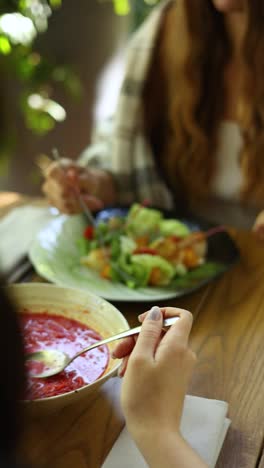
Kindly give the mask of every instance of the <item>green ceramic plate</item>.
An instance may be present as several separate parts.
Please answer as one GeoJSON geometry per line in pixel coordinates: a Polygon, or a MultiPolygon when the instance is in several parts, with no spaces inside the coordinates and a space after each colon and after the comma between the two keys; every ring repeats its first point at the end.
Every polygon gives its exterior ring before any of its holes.
{"type": "Polygon", "coordinates": [[[121,284],[102,279],[97,273],[81,265],[79,261],[79,253],[76,241],[81,237],[86,224],[82,216],[69,216],[61,215],[52,220],[41,230],[30,248],[30,260],[39,274],[50,281],[60,285],[73,287],[92,292],[111,301],[149,301],[154,302],[179,297],[197,289],[212,280],[224,271],[228,269],[237,257],[237,252],[228,234],[222,233],[214,238],[221,238],[220,260],[215,254],[218,250],[215,242],[213,246],[213,256],[209,254],[208,263],[183,277],[176,280],[171,288],[156,288],[152,287],[136,289],[131,289],[121,284]]]}

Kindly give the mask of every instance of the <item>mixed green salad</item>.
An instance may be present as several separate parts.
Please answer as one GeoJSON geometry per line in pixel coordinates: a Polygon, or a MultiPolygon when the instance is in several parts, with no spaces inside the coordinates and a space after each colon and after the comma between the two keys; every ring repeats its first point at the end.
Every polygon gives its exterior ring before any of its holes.
{"type": "Polygon", "coordinates": [[[174,285],[175,281],[183,285],[186,279],[207,277],[216,273],[217,265],[205,262],[207,247],[206,234],[200,231],[191,232],[187,225],[176,219],[165,219],[161,211],[138,204],[133,204],[126,216],[114,216],[106,221],[101,221],[95,226],[87,226],[81,238],[77,240],[80,253],[80,263],[85,266],[96,271],[103,278],[115,282],[121,282],[132,288],[136,288],[148,286],[159,287],[166,287],[174,285]]]}

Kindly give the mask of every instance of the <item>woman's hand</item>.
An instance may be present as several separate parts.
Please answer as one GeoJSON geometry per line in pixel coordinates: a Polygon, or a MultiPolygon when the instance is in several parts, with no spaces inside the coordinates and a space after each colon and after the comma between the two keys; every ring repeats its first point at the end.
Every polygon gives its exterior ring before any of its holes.
{"type": "Polygon", "coordinates": [[[125,368],[122,372],[124,376],[121,395],[121,401],[128,429],[150,468],[170,467],[193,468],[209,468],[182,437],[179,431],[184,399],[195,361],[195,356],[188,346],[189,335],[192,325],[192,314],[185,310],[168,307],[161,310],[156,307],[141,317],[143,322],[142,329],[136,341],[132,339],[126,339],[116,347],[113,354],[117,357],[125,357],[125,368]],[[162,334],[163,317],[179,316],[178,320],[166,333],[162,334]]]}
{"type": "MultiPolygon", "coordinates": [[[[177,433],[179,429],[184,399],[195,361],[195,356],[188,346],[188,339],[192,324],[192,315],[187,311],[174,308],[166,308],[161,311],[157,307],[143,316],[142,330],[132,350],[128,360],[123,382],[121,400],[128,427],[133,436],[137,441],[144,434],[159,432],[161,427],[166,431],[177,433]],[[162,329],[163,315],[167,317],[180,316],[175,324],[162,336],[162,329]]],[[[122,344],[114,352],[115,356],[121,354],[122,344]]],[[[132,343],[126,341],[126,353],[132,343]]]]}
{"type": "Polygon", "coordinates": [[[50,203],[64,213],[70,214],[74,214],[82,211],[79,200],[80,195],[90,210],[95,211],[100,209],[106,204],[112,204],[115,200],[115,191],[113,182],[111,176],[105,172],[95,169],[90,169],[80,166],[76,163],[68,159],[63,159],[59,162],[54,162],[47,167],[45,174],[45,181],[42,188],[50,203]]]}
{"type": "Polygon", "coordinates": [[[137,340],[126,339],[115,348],[114,356],[126,357],[126,368],[123,372],[124,376],[121,395],[121,401],[128,429],[150,468],[170,467],[193,468],[206,468],[206,465],[181,436],[179,431],[184,399],[189,381],[196,359],[194,354],[187,345],[192,324],[192,315],[187,311],[175,308],[165,308],[161,310],[157,307],[140,317],[143,322],[142,329],[137,340]],[[166,333],[162,334],[163,317],[179,316],[178,320],[166,333]]]}
{"type": "Polygon", "coordinates": [[[259,215],[257,217],[255,223],[253,227],[253,231],[258,239],[262,241],[264,241],[264,211],[261,211],[259,215]]]}

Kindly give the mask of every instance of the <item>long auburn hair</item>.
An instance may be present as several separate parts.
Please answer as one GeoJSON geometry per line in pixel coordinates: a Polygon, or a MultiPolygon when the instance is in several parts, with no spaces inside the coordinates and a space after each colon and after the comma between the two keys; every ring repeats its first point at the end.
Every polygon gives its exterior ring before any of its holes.
{"type": "MultiPolygon", "coordinates": [[[[172,136],[166,153],[170,155],[163,163],[172,183],[176,182],[173,178],[177,174],[189,194],[204,196],[208,193],[214,169],[214,156],[217,145],[218,128],[224,114],[225,94],[224,72],[232,54],[231,43],[225,26],[224,15],[215,9],[212,0],[179,0],[179,7],[182,11],[186,42],[185,46],[175,44],[175,47],[181,49],[171,68],[173,90],[169,93],[172,98],[169,105],[169,123],[172,136]]],[[[257,203],[264,202],[264,45],[264,0],[247,0],[248,24],[243,47],[243,85],[238,108],[240,124],[244,138],[244,145],[241,155],[241,166],[246,179],[241,194],[244,200],[249,199],[257,203]]]]}

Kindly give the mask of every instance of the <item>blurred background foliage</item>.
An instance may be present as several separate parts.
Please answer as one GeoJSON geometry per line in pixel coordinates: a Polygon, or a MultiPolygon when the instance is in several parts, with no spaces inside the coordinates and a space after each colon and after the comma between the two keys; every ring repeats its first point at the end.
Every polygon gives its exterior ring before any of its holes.
{"type": "Polygon", "coordinates": [[[132,22],[131,27],[133,31],[139,26],[149,13],[154,6],[158,4],[160,0],[112,0],[116,14],[121,15],[125,15],[131,13],[132,22]]]}
{"type": "MultiPolygon", "coordinates": [[[[77,74],[70,64],[57,64],[50,50],[50,56],[45,56],[38,51],[36,39],[48,30],[48,23],[53,12],[60,7],[63,0],[0,0],[0,74],[7,80],[16,80],[19,84],[19,94],[16,104],[17,108],[15,112],[22,117],[25,127],[30,131],[40,136],[44,135],[53,129],[56,123],[64,121],[66,117],[66,110],[54,97],[54,89],[59,86],[75,99],[81,98],[82,90],[81,82],[77,74]]],[[[89,0],[103,2],[112,2],[114,10],[117,15],[129,15],[132,19],[131,29],[135,30],[147,15],[153,6],[157,4],[160,0],[89,0]]],[[[15,123],[12,127],[12,121],[7,124],[1,103],[1,97],[6,99],[4,86],[0,86],[0,130],[0,168],[4,165],[16,142],[15,123]]],[[[75,0],[77,9],[79,0],[75,0]]]]}
{"type": "MultiPolygon", "coordinates": [[[[56,64],[51,57],[44,57],[34,48],[36,37],[48,29],[48,22],[53,10],[59,8],[62,0],[0,0],[0,74],[7,80],[18,80],[20,92],[17,104],[17,112],[22,115],[25,126],[31,131],[39,135],[43,135],[55,127],[55,123],[63,121],[66,117],[66,111],[59,103],[52,99],[54,87],[59,83],[74,99],[81,96],[81,83],[76,73],[71,69],[70,65],[56,64]]],[[[15,143],[16,135],[15,129],[10,122],[6,125],[4,115],[0,115],[0,156],[3,167],[15,143]]],[[[1,104],[1,96],[5,96],[5,90],[0,86],[0,106],[1,104]]]]}

